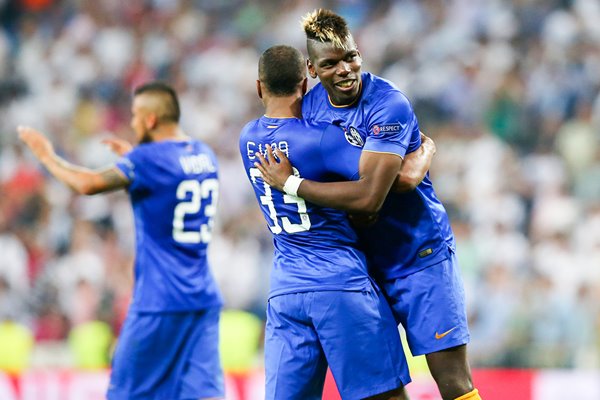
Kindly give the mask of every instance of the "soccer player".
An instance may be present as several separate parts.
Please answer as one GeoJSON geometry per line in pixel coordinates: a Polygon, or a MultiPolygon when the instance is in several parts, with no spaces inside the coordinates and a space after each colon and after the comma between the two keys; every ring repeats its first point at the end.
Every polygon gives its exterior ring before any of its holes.
{"type": "Polygon", "coordinates": [[[120,139],[109,140],[108,145],[122,157],[115,165],[96,171],[70,164],[55,153],[49,140],[38,131],[27,127],[18,127],[20,137],[52,175],[79,193],[89,195],[125,188],[129,193],[135,219],[136,237],[135,281],[132,301],[115,351],[107,396],[108,400],[133,399],[215,399],[224,397],[224,385],[218,350],[218,323],[222,299],[207,263],[206,253],[211,234],[218,192],[217,163],[214,153],[206,144],[190,138],[179,127],[180,110],[176,93],[170,86],[159,82],[153,82],[137,87],[133,96],[131,125],[138,143],[135,148],[120,139]]]}
{"type": "MultiPolygon", "coordinates": [[[[344,19],[331,11],[320,9],[306,15],[303,24],[307,39],[309,75],[321,81],[303,99],[303,117],[310,122],[327,122],[342,126],[348,143],[362,149],[357,179],[352,182],[318,182],[294,176],[285,153],[275,148],[275,155],[281,162],[275,162],[270,153],[260,159],[260,170],[266,182],[289,193],[290,187],[301,198],[320,205],[349,211],[378,212],[377,222],[361,231],[361,238],[373,274],[382,285],[396,318],[405,328],[410,349],[414,355],[425,354],[431,372],[444,399],[480,399],[478,392],[473,386],[466,350],[469,337],[464,300],[464,291],[455,255],[455,242],[446,211],[436,196],[428,176],[414,190],[406,193],[388,193],[405,157],[419,147],[421,141],[417,119],[409,101],[392,83],[369,73],[361,73],[361,56],[344,19]]],[[[295,166],[305,162],[290,159],[295,166]]]]}
{"type": "Polygon", "coordinates": [[[263,180],[255,164],[258,160],[257,154],[275,147],[299,164],[296,174],[318,180],[333,180],[346,175],[348,169],[356,169],[361,150],[342,151],[342,147],[349,147],[340,129],[330,124],[311,125],[301,119],[301,102],[307,86],[306,69],[302,55],[297,49],[287,46],[273,46],[260,56],[257,86],[258,94],[265,107],[265,115],[248,123],[242,130],[239,142],[241,155],[246,172],[273,237],[275,250],[273,267],[271,273],[265,339],[266,400],[316,400],[321,398],[328,363],[343,399],[405,399],[404,385],[409,382],[407,365],[403,355],[395,321],[381,292],[372,282],[368,274],[364,254],[357,249],[357,236],[343,211],[315,206],[294,195],[271,189],[263,180]]]}

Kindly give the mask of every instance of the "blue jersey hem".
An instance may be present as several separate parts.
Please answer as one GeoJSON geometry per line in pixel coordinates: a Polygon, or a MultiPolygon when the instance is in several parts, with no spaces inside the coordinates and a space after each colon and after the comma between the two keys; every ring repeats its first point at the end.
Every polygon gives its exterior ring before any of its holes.
{"type": "Polygon", "coordinates": [[[224,303],[220,300],[213,300],[215,301],[208,302],[201,305],[195,306],[182,307],[174,308],[147,308],[138,306],[132,303],[130,307],[129,312],[142,313],[169,313],[188,312],[199,311],[215,307],[222,307],[224,303]]]}

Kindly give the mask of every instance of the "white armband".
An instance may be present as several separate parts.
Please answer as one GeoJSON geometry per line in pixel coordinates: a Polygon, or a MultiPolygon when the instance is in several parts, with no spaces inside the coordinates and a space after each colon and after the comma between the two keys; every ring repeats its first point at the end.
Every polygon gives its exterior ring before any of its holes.
{"type": "Polygon", "coordinates": [[[290,175],[287,179],[283,187],[283,191],[289,195],[293,196],[297,196],[297,192],[300,185],[304,178],[300,178],[294,175],[290,175]]]}

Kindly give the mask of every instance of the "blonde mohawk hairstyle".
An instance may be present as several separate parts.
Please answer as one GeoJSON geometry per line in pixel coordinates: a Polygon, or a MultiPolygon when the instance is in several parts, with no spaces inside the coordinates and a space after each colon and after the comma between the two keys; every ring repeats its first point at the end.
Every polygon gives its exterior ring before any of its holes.
{"type": "Polygon", "coordinates": [[[342,17],[327,9],[318,9],[306,14],[302,19],[302,26],[306,34],[307,39],[311,39],[325,43],[326,42],[332,43],[335,47],[345,49],[350,41],[351,35],[346,22],[342,17]]]}

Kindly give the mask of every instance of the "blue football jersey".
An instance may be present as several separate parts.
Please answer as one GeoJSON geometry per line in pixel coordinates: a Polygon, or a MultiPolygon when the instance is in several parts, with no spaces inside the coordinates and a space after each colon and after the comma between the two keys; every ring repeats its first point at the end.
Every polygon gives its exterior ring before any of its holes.
{"type": "Polygon", "coordinates": [[[207,246],[210,241],[218,194],[217,160],[214,154],[208,146],[198,141],[163,141],[141,144],[120,159],[116,165],[130,181],[128,188],[134,216],[136,235],[136,255],[134,270],[135,280],[131,310],[149,312],[197,310],[221,304],[221,296],[207,264],[207,246]]]}
{"type": "MultiPolygon", "coordinates": [[[[374,275],[388,279],[405,276],[446,259],[449,255],[448,249],[454,250],[454,238],[445,209],[437,197],[427,173],[425,178],[415,191],[400,194],[396,193],[389,194],[379,214],[378,222],[371,227],[360,232],[361,240],[374,275]]],[[[303,117],[310,122],[328,122],[343,128],[346,141],[352,146],[369,151],[397,154],[402,157],[419,148],[421,144],[418,121],[410,103],[404,94],[390,82],[369,73],[362,73],[362,92],[359,101],[347,106],[336,106],[331,104],[326,91],[319,82],[303,99],[303,117]]]]}
{"type": "Polygon", "coordinates": [[[277,148],[288,156],[300,177],[321,181],[335,181],[351,179],[358,171],[360,150],[348,145],[340,129],[329,124],[311,125],[302,120],[294,118],[273,119],[264,116],[247,124],[242,130],[239,143],[240,151],[245,169],[274,240],[275,253],[270,286],[270,298],[281,294],[320,290],[362,290],[370,285],[364,254],[357,247],[357,235],[350,225],[345,212],[317,206],[298,197],[288,195],[272,188],[262,180],[260,172],[253,164],[258,161],[257,152],[264,154],[267,147],[277,148]]]}

